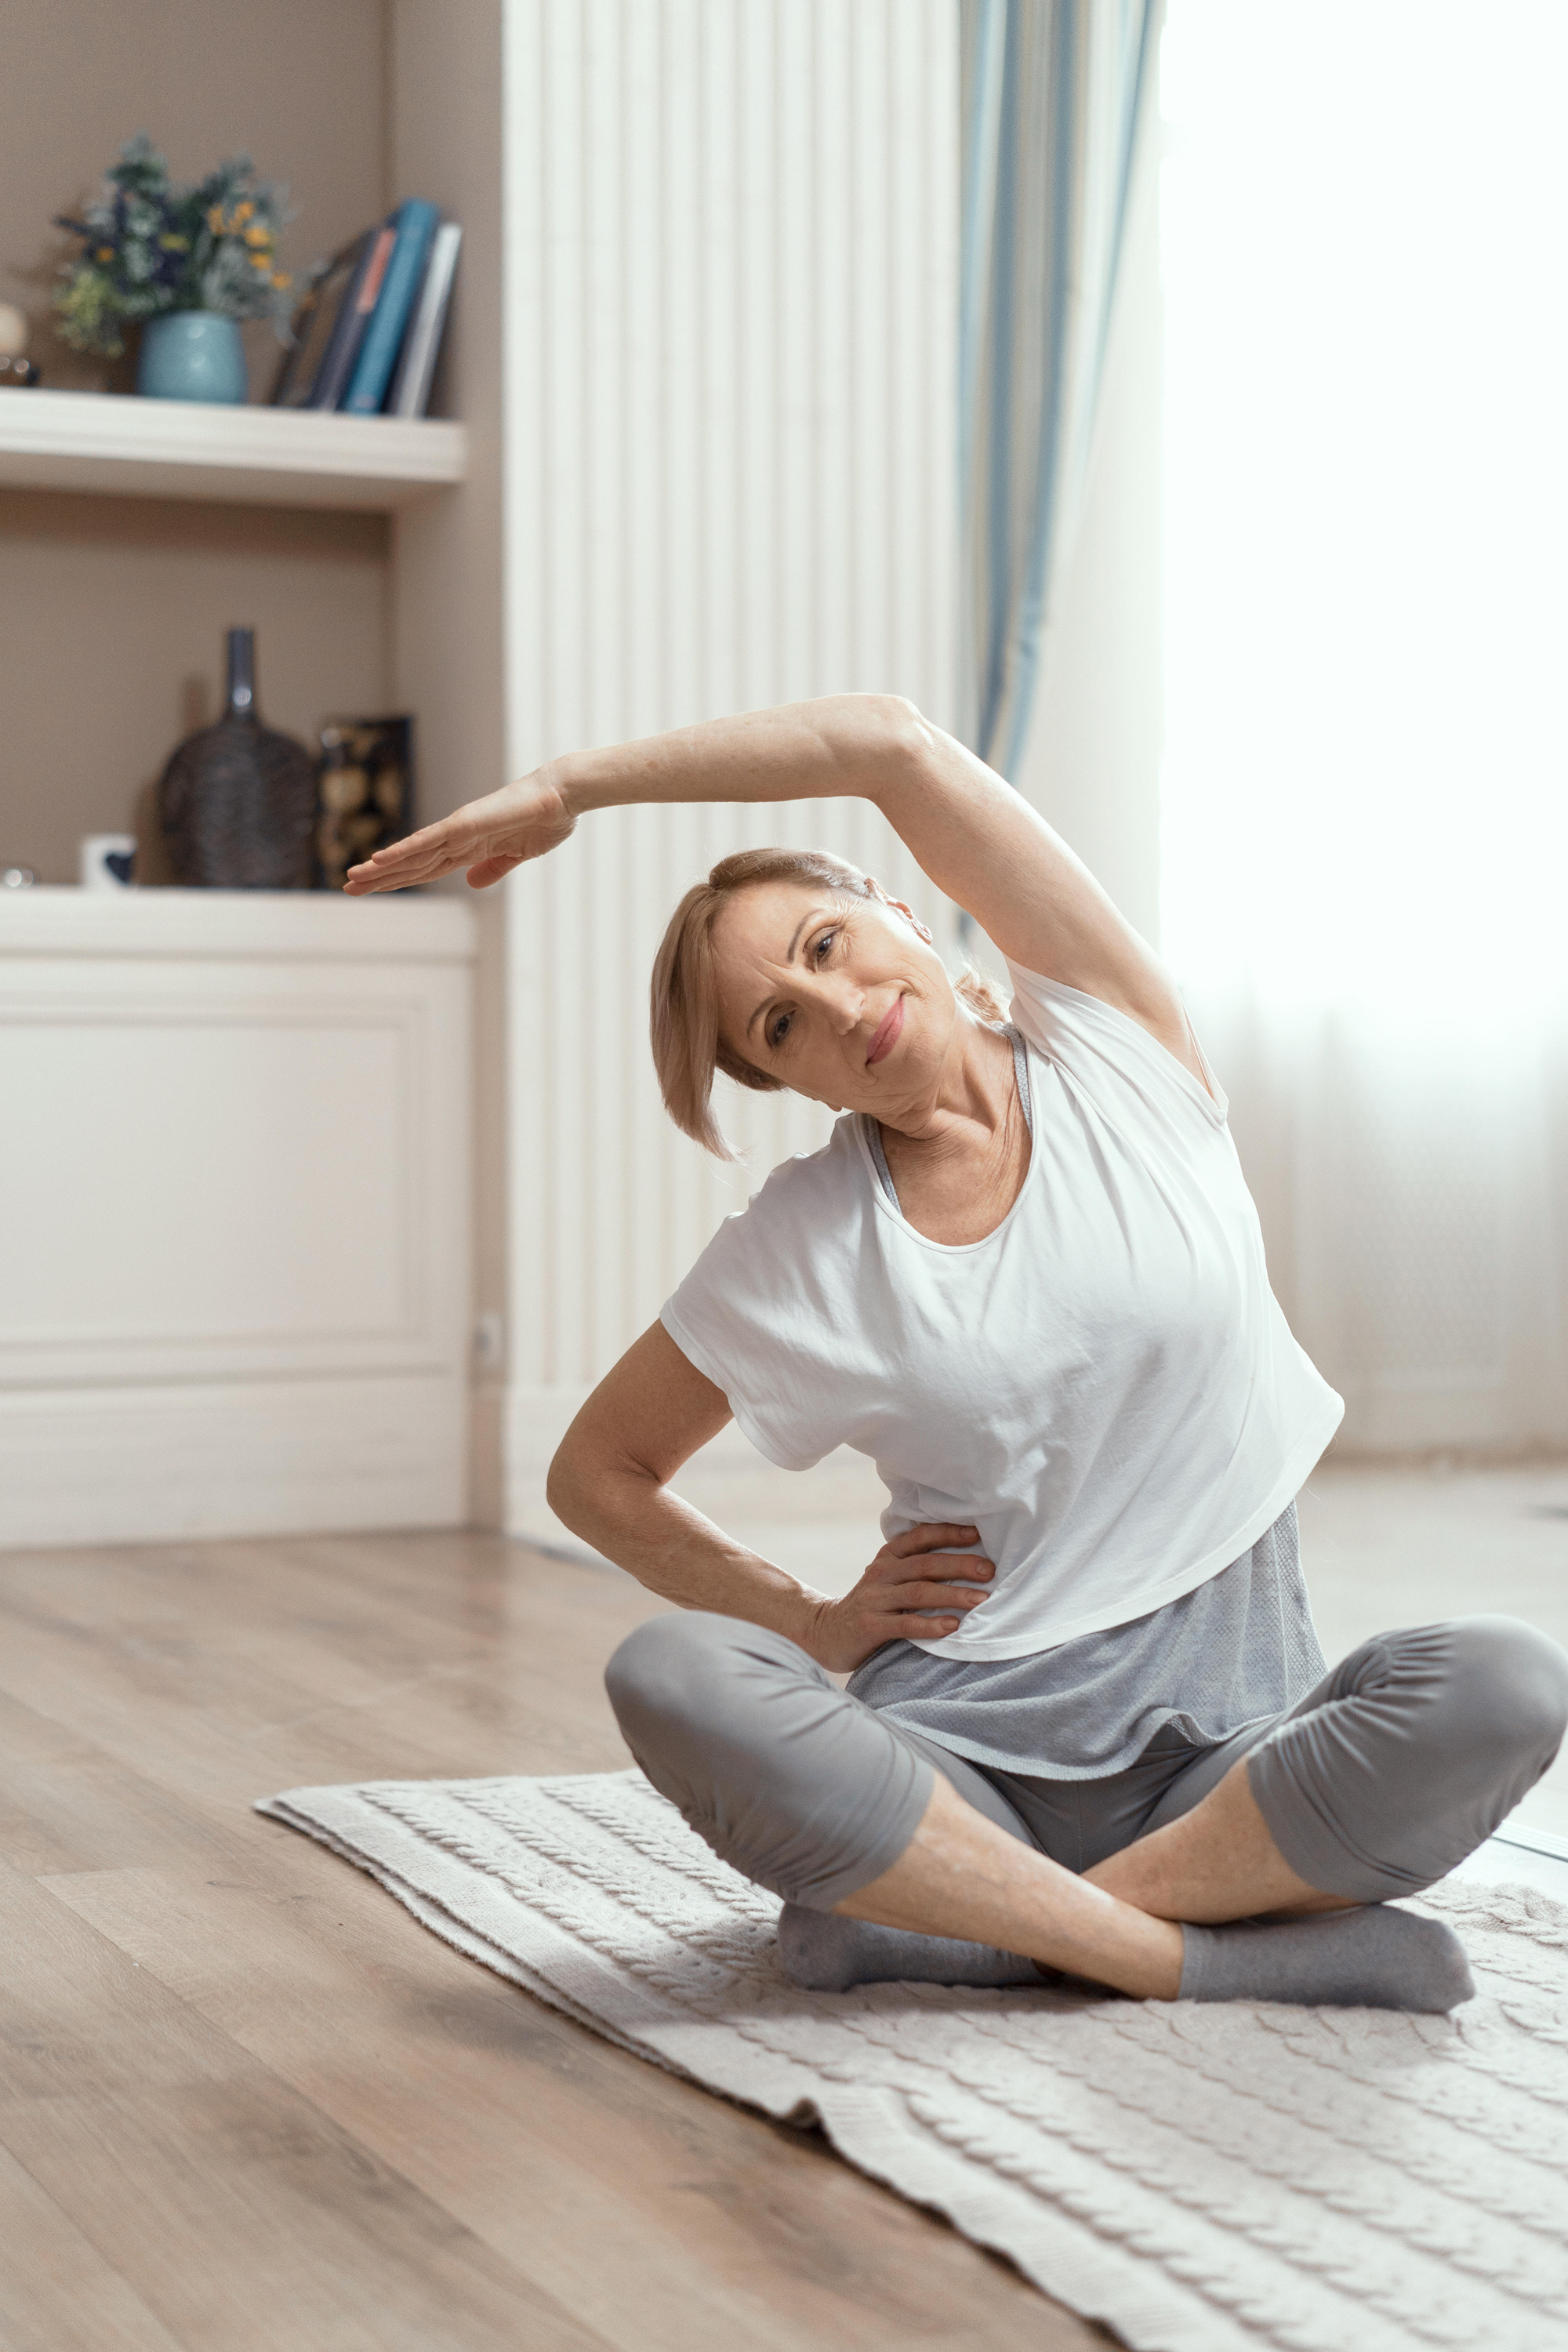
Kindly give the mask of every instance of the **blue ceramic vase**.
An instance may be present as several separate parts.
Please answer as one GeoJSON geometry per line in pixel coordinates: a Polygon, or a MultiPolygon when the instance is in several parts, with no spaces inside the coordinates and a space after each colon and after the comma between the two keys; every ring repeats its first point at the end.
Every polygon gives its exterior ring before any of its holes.
{"type": "Polygon", "coordinates": [[[231,404],[244,403],[247,395],[247,374],[238,324],[231,319],[206,311],[178,311],[157,316],[143,326],[137,375],[137,392],[148,397],[231,404]]]}

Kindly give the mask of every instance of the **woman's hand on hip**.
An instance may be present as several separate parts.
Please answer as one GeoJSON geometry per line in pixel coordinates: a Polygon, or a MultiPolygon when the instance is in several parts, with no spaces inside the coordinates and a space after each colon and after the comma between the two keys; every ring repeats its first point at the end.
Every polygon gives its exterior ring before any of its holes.
{"type": "Polygon", "coordinates": [[[835,1672],[851,1672],[878,1648],[893,1639],[938,1640],[957,1631],[965,1613],[983,1601],[994,1572],[992,1561],[963,1549],[980,1540],[975,1526],[921,1524],[885,1543],[857,1585],[842,1600],[821,1602],[806,1648],[819,1664],[835,1672]]]}
{"type": "Polygon", "coordinates": [[[348,895],[364,895],[430,882],[466,866],[469,886],[478,888],[493,884],[521,864],[560,845],[573,832],[576,820],[548,768],[463,806],[446,818],[382,849],[349,871],[344,887],[348,895]]]}

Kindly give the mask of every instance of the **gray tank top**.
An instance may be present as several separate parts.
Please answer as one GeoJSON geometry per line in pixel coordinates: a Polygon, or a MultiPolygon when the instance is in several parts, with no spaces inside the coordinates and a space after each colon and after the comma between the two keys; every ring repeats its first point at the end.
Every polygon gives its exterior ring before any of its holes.
{"type": "MultiPolygon", "coordinates": [[[[1326,1671],[1300,1569],[1296,1507],[1293,1502],[1250,1549],[1204,1585],[1145,1616],[1023,1657],[967,1662],[931,1654],[903,1639],[886,1644],[855,1672],[847,1689],[879,1712],[982,1766],[1047,1779],[1076,1780],[1103,1778],[1126,1767],[1166,1727],[1201,1748],[1293,1704],[1326,1671]]],[[[1033,1133],[1026,1059],[1021,1036],[1009,1028],[1022,1112],[1033,1133]]],[[[880,1181],[895,1207],[899,1204],[875,1119],[866,1118],[868,1139],[880,1181]]]]}

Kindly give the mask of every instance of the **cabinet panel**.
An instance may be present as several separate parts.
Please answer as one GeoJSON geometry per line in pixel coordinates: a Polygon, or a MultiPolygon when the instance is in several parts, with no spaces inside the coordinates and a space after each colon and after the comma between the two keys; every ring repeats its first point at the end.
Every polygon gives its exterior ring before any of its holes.
{"type": "Polygon", "coordinates": [[[6,1112],[0,1165],[0,1451],[9,1458],[0,1541],[79,1540],[177,1531],[366,1524],[367,1496],[384,1493],[385,1524],[461,1517],[468,1318],[469,926],[431,928],[429,908],[387,909],[373,932],[345,909],[279,908],[278,952],[266,953],[267,909],[244,908],[229,957],[201,933],[221,911],[171,905],[125,910],[88,951],[26,953],[0,912],[0,1097],[6,1112]]]}

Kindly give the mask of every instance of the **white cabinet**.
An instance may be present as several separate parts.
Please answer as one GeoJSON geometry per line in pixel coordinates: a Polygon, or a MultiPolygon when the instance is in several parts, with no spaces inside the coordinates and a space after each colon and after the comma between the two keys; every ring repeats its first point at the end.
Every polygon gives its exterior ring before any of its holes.
{"type": "Polygon", "coordinates": [[[472,910],[444,899],[346,900],[285,894],[44,889],[0,896],[0,1544],[47,1544],[360,1527],[457,1525],[466,1517],[472,910]]]}

